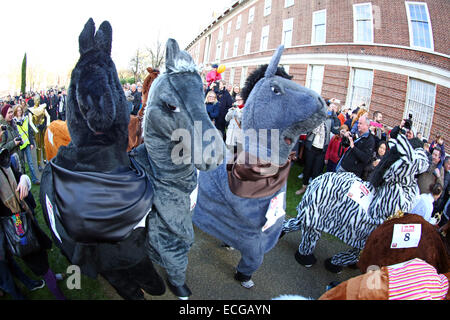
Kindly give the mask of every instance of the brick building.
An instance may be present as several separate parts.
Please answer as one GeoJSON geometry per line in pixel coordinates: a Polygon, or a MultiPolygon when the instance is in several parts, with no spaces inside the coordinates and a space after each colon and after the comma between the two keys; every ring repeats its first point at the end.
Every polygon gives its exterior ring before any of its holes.
{"type": "Polygon", "coordinates": [[[198,64],[207,70],[212,63],[225,64],[226,70],[222,76],[227,82],[242,86],[247,75],[259,65],[267,63],[279,44],[284,44],[285,48],[281,63],[295,81],[317,91],[325,98],[337,98],[352,109],[364,102],[371,117],[374,111],[382,111],[385,125],[392,127],[412,113],[414,126],[425,138],[433,139],[437,133],[444,134],[448,154],[450,150],[450,38],[448,18],[450,0],[420,0],[416,1],[394,0],[243,0],[232,2],[230,7],[212,21],[186,48],[198,64]]]}

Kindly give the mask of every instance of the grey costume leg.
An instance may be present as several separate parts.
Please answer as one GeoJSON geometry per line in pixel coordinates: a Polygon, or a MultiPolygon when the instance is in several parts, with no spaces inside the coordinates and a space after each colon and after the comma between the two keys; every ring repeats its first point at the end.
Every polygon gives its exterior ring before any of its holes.
{"type": "Polygon", "coordinates": [[[193,243],[194,238],[193,231],[193,227],[186,237],[182,237],[172,232],[161,218],[156,214],[151,217],[148,222],[148,232],[147,245],[146,245],[149,258],[163,267],[167,272],[170,283],[175,286],[184,286],[186,279],[186,273],[188,262],[188,253],[193,243]]]}
{"type": "Polygon", "coordinates": [[[236,269],[237,269],[237,271],[245,275],[246,276],[251,277],[254,272],[260,267],[263,262],[264,255],[263,257],[263,255],[255,254],[256,255],[248,254],[242,254],[241,252],[241,258],[236,269]]]}
{"type": "Polygon", "coordinates": [[[331,262],[333,264],[339,266],[345,266],[355,264],[358,262],[361,249],[353,248],[346,251],[337,254],[332,257],[331,262]]]}

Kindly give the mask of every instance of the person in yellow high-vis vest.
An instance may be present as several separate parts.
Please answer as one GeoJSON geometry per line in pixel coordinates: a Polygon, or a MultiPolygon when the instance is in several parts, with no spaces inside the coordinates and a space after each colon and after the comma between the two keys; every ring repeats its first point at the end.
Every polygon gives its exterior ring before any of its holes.
{"type": "MultiPolygon", "coordinates": [[[[20,105],[15,105],[14,108],[14,120],[16,124],[18,131],[22,139],[23,143],[20,147],[20,150],[22,154],[21,160],[22,159],[23,163],[26,158],[30,173],[33,184],[41,184],[36,174],[35,168],[33,162],[31,151],[35,147],[34,136],[31,125],[31,117],[30,113],[24,113],[23,107],[20,105]]],[[[25,167],[25,162],[22,166],[25,167]]]]}

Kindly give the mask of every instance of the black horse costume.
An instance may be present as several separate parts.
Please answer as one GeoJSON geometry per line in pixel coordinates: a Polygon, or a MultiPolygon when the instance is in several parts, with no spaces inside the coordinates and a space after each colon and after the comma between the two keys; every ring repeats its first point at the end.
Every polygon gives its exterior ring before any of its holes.
{"type": "Polygon", "coordinates": [[[109,282],[124,299],[144,299],[142,289],[150,295],[162,295],[165,291],[165,285],[146,253],[145,246],[147,234],[146,220],[153,203],[153,189],[145,172],[127,152],[128,138],[129,109],[111,55],[112,29],[108,21],[102,23],[96,33],[94,21],[89,19],[79,37],[80,58],[72,73],[68,92],[67,121],[71,139],[69,145],[60,147],[57,155],[46,167],[41,178],[40,200],[47,223],[51,231],[54,242],[71,263],[79,266],[83,274],[93,278],[100,274],[109,282]]]}

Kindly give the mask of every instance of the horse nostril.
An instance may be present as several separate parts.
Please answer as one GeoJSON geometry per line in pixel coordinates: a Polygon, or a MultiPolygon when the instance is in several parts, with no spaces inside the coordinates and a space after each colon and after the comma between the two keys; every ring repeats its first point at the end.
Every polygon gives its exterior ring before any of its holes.
{"type": "Polygon", "coordinates": [[[286,144],[291,145],[292,143],[292,139],[291,139],[287,137],[285,137],[284,140],[286,143],[286,144]]]}

